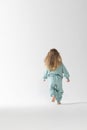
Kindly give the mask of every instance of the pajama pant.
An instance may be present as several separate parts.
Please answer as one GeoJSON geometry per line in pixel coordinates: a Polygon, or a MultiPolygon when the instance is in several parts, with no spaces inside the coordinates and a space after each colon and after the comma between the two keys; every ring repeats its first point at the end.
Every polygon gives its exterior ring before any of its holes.
{"type": "Polygon", "coordinates": [[[58,103],[59,102],[60,102],[62,98],[63,93],[62,84],[62,78],[58,76],[53,76],[55,77],[51,77],[50,82],[50,96],[55,96],[56,99],[58,103]]]}

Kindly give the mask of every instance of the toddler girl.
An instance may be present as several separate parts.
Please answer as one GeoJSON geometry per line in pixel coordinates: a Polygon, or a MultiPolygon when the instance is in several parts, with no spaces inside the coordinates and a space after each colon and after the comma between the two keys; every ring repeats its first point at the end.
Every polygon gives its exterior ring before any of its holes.
{"type": "Polygon", "coordinates": [[[66,77],[68,83],[70,81],[69,78],[70,74],[69,76],[69,73],[63,63],[62,60],[60,53],[55,49],[51,49],[48,53],[47,56],[46,56],[44,61],[47,68],[46,72],[45,73],[43,79],[44,77],[44,82],[48,77],[50,88],[50,95],[52,98],[52,102],[55,102],[56,99],[57,103],[57,104],[61,104],[61,102],[62,96],[64,92],[62,86],[62,81],[63,77],[66,77]]]}

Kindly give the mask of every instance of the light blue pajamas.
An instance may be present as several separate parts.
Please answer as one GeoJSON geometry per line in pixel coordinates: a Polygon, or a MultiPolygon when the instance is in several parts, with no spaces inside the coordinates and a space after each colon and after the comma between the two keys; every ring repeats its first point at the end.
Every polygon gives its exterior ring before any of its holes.
{"type": "Polygon", "coordinates": [[[44,80],[48,78],[50,86],[50,96],[55,96],[58,103],[59,102],[60,102],[62,98],[62,96],[64,92],[62,86],[62,81],[63,77],[66,77],[66,79],[69,79],[69,75],[70,77],[69,73],[63,63],[61,63],[63,64],[59,66],[55,71],[51,71],[47,70],[46,71],[43,78],[44,78],[44,80]]]}

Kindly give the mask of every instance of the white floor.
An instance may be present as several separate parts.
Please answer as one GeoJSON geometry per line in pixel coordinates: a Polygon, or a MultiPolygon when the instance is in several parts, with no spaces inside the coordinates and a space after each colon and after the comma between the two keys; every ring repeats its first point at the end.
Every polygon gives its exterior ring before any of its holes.
{"type": "Polygon", "coordinates": [[[52,103],[47,106],[47,105],[35,107],[23,108],[18,108],[11,109],[13,108],[7,109],[1,109],[0,112],[0,130],[87,130],[87,102],[79,102],[75,103],[66,103],[59,106],[56,104],[52,103]]]}

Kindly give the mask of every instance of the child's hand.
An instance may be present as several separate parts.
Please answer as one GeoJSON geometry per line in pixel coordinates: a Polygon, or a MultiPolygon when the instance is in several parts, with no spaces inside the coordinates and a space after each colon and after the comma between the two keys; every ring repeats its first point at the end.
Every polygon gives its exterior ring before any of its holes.
{"type": "Polygon", "coordinates": [[[67,79],[67,82],[70,82],[70,79],[67,79]]]}

